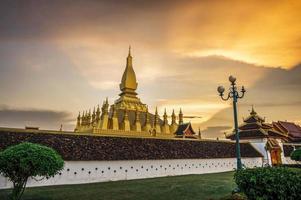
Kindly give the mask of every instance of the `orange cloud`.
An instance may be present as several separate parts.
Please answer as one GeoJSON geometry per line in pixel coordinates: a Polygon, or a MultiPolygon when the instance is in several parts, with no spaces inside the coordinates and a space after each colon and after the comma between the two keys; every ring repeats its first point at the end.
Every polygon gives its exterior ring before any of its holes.
{"type": "Polygon", "coordinates": [[[301,1],[236,1],[196,1],[186,2],[178,6],[171,14],[169,18],[170,22],[169,25],[169,46],[179,52],[188,55],[200,56],[216,54],[230,57],[233,59],[241,60],[262,65],[290,67],[300,62],[301,46],[299,45],[301,38],[300,34],[301,30],[301,25],[299,22],[300,17],[301,1]]]}

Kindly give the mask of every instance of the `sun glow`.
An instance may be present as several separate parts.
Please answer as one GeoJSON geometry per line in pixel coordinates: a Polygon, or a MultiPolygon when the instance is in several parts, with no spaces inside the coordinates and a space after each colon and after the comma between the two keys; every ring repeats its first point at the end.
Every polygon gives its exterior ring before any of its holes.
{"type": "Polygon", "coordinates": [[[253,57],[247,54],[245,54],[241,51],[217,49],[212,49],[214,50],[207,50],[195,51],[187,53],[186,54],[186,55],[194,57],[198,57],[215,56],[221,56],[233,59],[234,60],[246,62],[256,64],[260,63],[260,61],[253,57]]]}
{"type": "Polygon", "coordinates": [[[172,102],[168,102],[168,101],[159,105],[158,109],[159,113],[163,114],[165,109],[166,109],[169,115],[170,115],[173,109],[174,109],[176,113],[181,109],[186,117],[186,121],[190,121],[194,123],[201,123],[206,121],[219,111],[225,108],[229,107],[229,105],[224,103],[219,103],[199,102],[188,102],[182,101],[178,103],[172,102]]]}

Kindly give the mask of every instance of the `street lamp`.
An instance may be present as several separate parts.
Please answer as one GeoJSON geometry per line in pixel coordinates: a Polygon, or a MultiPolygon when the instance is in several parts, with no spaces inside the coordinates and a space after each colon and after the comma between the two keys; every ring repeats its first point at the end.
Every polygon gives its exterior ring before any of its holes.
{"type": "Polygon", "coordinates": [[[225,89],[223,86],[219,86],[217,89],[218,93],[222,100],[226,101],[231,98],[233,99],[233,103],[234,119],[234,124],[235,130],[234,128],[236,139],[236,149],[237,165],[237,169],[242,169],[241,155],[240,151],[239,136],[238,128],[237,111],[237,101],[239,98],[243,98],[244,95],[246,91],[244,87],[245,86],[242,86],[241,91],[241,96],[237,90],[237,87],[235,82],[236,80],[236,78],[231,75],[229,78],[229,80],[231,83],[227,97],[225,99],[224,94],[225,89]]]}

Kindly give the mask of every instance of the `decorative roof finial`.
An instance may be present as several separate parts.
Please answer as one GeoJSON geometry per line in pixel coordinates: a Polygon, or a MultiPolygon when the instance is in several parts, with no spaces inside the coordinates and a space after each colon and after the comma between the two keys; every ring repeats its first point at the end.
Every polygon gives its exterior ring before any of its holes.
{"type": "Polygon", "coordinates": [[[254,105],[252,105],[252,109],[250,114],[252,115],[256,115],[257,114],[254,109],[254,105]]]}
{"type": "Polygon", "coordinates": [[[128,56],[131,56],[131,45],[129,45],[129,49],[128,56]]]}

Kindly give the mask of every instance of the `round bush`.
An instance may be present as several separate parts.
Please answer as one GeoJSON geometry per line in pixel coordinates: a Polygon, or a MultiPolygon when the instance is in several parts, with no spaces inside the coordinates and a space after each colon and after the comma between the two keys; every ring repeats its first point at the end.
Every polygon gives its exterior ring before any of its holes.
{"type": "Polygon", "coordinates": [[[0,153],[0,173],[6,177],[12,182],[14,187],[13,189],[11,199],[20,199],[24,191],[28,178],[37,176],[49,178],[57,174],[62,168],[63,170],[64,162],[60,155],[54,150],[48,147],[36,144],[30,143],[25,142],[8,148],[0,153]]]}
{"type": "Polygon", "coordinates": [[[241,191],[251,200],[255,199],[268,200],[284,200],[282,199],[291,200],[300,199],[301,189],[301,172],[297,172],[285,167],[268,167],[264,168],[245,169],[239,170],[234,174],[235,181],[241,191]]]}
{"type": "Polygon", "coordinates": [[[298,150],[294,150],[291,154],[290,156],[292,160],[299,161],[301,161],[301,149],[296,149],[298,150]]]}

